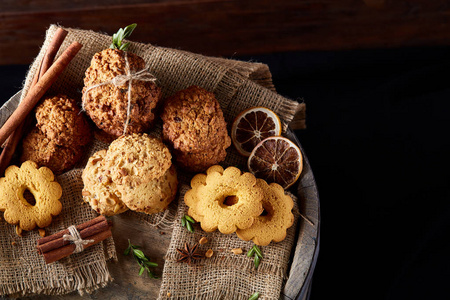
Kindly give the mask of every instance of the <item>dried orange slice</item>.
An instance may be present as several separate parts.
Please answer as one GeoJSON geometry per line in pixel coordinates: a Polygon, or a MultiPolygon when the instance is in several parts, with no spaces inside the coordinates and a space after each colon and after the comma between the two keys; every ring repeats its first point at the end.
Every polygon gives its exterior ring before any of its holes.
{"type": "Polygon", "coordinates": [[[250,155],[248,161],[248,168],[257,178],[261,178],[265,180],[269,183],[274,182],[280,184],[285,189],[286,189],[296,182],[300,175],[303,167],[303,158],[299,147],[289,139],[282,137],[269,137],[260,142],[253,150],[250,155]]]}
{"type": "Polygon", "coordinates": [[[279,117],[270,109],[263,107],[252,107],[240,113],[233,122],[231,133],[232,140],[234,145],[240,154],[245,156],[249,156],[255,146],[264,139],[271,136],[277,136],[281,135],[282,126],[279,117]]]}

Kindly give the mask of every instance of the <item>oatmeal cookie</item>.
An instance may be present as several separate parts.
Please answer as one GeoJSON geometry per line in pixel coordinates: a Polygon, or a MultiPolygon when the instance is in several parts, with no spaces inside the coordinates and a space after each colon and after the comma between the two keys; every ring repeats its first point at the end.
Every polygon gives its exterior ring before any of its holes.
{"type": "Polygon", "coordinates": [[[161,117],[163,121],[163,138],[169,141],[174,149],[185,152],[197,153],[205,151],[216,145],[221,145],[225,148],[229,146],[224,139],[230,139],[227,132],[226,125],[221,108],[213,93],[209,92],[204,89],[197,86],[192,86],[184,90],[178,92],[174,95],[166,100],[161,117]]]}
{"type": "Polygon", "coordinates": [[[209,167],[216,164],[221,161],[225,160],[227,153],[223,146],[218,146],[208,151],[201,152],[197,153],[186,152],[175,150],[173,152],[177,162],[180,167],[191,172],[201,172],[205,171],[209,167]]]}
{"type": "Polygon", "coordinates": [[[87,164],[82,174],[82,178],[84,185],[82,192],[83,200],[91,206],[96,211],[101,214],[108,216],[116,215],[125,211],[129,208],[121,201],[121,193],[117,190],[116,185],[111,179],[107,170],[104,169],[104,157],[106,153],[106,150],[100,150],[92,155],[89,159],[87,164]]]}
{"type": "Polygon", "coordinates": [[[92,134],[89,125],[85,117],[81,112],[75,100],[63,95],[56,96],[44,99],[35,109],[36,113],[37,126],[47,138],[53,141],[58,145],[68,147],[78,145],[86,145],[92,140],[92,134]]]}
{"type": "Polygon", "coordinates": [[[137,186],[143,182],[149,181],[163,176],[172,163],[171,160],[172,157],[168,149],[161,140],[150,136],[145,134],[135,134],[122,136],[115,140],[111,143],[105,156],[105,169],[110,170],[112,180],[117,184],[137,186]]]}
{"type": "Polygon", "coordinates": [[[60,174],[67,170],[71,169],[82,157],[83,153],[83,146],[78,145],[72,146],[61,146],[56,144],[55,140],[49,138],[36,127],[35,126],[29,134],[25,136],[22,142],[22,153],[20,159],[21,163],[30,160],[35,162],[40,166],[45,166],[51,169],[56,174],[60,174]]]}
{"type": "MultiPolygon", "coordinates": [[[[126,70],[127,60],[130,72],[136,72],[145,68],[145,61],[140,57],[132,53],[116,49],[107,49],[95,54],[91,61],[90,67],[86,71],[84,80],[83,97],[83,107],[87,114],[98,127],[107,133],[117,137],[123,134],[127,118],[129,86],[127,81],[120,86],[117,86],[112,83],[104,84],[121,75],[126,75],[126,70]]],[[[154,117],[153,110],[156,106],[161,96],[161,89],[152,81],[133,80],[131,86],[131,109],[129,115],[129,121],[126,132],[127,134],[144,132],[151,128],[154,117]]]]}

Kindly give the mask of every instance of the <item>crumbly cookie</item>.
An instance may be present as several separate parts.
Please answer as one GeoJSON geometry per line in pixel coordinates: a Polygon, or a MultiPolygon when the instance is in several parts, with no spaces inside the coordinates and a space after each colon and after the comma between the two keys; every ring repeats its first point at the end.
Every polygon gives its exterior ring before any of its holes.
{"type": "Polygon", "coordinates": [[[48,138],[58,145],[68,147],[76,145],[86,145],[92,140],[92,134],[89,125],[85,117],[81,112],[75,100],[64,95],[61,95],[45,99],[35,108],[36,114],[37,126],[44,134],[48,138]]]}
{"type": "Polygon", "coordinates": [[[106,150],[99,150],[90,157],[86,166],[82,174],[82,178],[84,185],[82,192],[83,200],[99,213],[103,215],[110,216],[124,212],[128,209],[121,199],[121,193],[116,188],[116,184],[112,181],[108,171],[104,169],[104,157],[106,154],[106,150]]]}
{"type": "Polygon", "coordinates": [[[213,231],[217,229],[221,232],[227,234],[233,233],[238,229],[242,229],[249,228],[253,223],[255,218],[263,212],[262,202],[263,196],[263,191],[256,183],[256,178],[249,172],[242,173],[238,168],[230,167],[224,170],[221,166],[216,165],[211,167],[207,170],[207,174],[197,174],[191,181],[191,189],[186,192],[184,199],[185,203],[189,207],[188,214],[200,223],[203,230],[209,232],[213,231]]]}
{"type": "Polygon", "coordinates": [[[56,175],[70,169],[82,158],[83,152],[83,146],[78,145],[70,146],[60,146],[56,144],[55,140],[49,138],[36,127],[35,126],[29,134],[25,136],[22,142],[22,153],[20,159],[22,163],[28,160],[36,162],[40,166],[45,166],[51,169],[56,175]]]}
{"type": "Polygon", "coordinates": [[[54,181],[54,176],[51,170],[45,167],[38,168],[37,163],[30,161],[26,161],[20,167],[14,166],[8,167],[5,172],[5,177],[0,178],[0,211],[4,211],[4,217],[5,221],[11,224],[17,224],[22,230],[31,230],[37,226],[42,228],[50,225],[53,216],[58,215],[62,209],[62,205],[59,200],[62,195],[62,189],[58,182],[54,181]],[[23,195],[26,189],[33,194],[36,203],[32,205],[26,201],[23,195]]]}
{"type": "Polygon", "coordinates": [[[221,145],[225,148],[229,146],[224,139],[230,139],[227,132],[226,125],[221,108],[213,93],[197,86],[192,86],[184,90],[179,91],[165,101],[164,110],[161,116],[163,123],[163,138],[169,141],[174,149],[185,152],[197,153],[205,151],[216,145],[221,145]]]}
{"type": "Polygon", "coordinates": [[[145,61],[140,57],[130,52],[126,52],[116,49],[107,49],[95,54],[91,61],[91,65],[86,71],[84,80],[83,97],[83,107],[87,114],[98,127],[107,133],[117,137],[124,134],[124,130],[128,115],[129,122],[126,131],[127,134],[144,132],[151,128],[154,117],[153,111],[161,97],[161,90],[154,82],[138,80],[133,80],[131,86],[131,109],[129,114],[127,114],[129,93],[128,81],[121,86],[115,86],[113,83],[103,84],[121,75],[126,75],[126,59],[128,62],[130,72],[136,72],[145,68],[145,61]],[[93,87],[100,84],[101,86],[93,87]]]}
{"type": "Polygon", "coordinates": [[[200,152],[198,153],[184,152],[177,150],[173,151],[174,155],[179,166],[186,170],[190,172],[203,172],[211,166],[216,164],[221,161],[225,160],[227,153],[223,146],[219,146],[208,151],[200,152]]]}
{"type": "Polygon", "coordinates": [[[294,217],[292,210],[294,204],[292,198],[288,195],[286,195],[283,187],[275,183],[267,184],[267,182],[261,179],[257,179],[257,185],[262,188],[264,195],[262,202],[265,213],[255,218],[255,220],[251,227],[244,229],[239,229],[235,232],[239,238],[246,241],[252,240],[256,244],[262,246],[266,246],[272,241],[279,242],[285,239],[286,235],[286,230],[293,225],[294,217]]]}
{"type": "Polygon", "coordinates": [[[111,135],[102,130],[98,128],[96,128],[92,131],[94,131],[94,137],[98,140],[106,144],[109,144],[113,142],[117,137],[113,135],[111,135]]]}
{"type": "Polygon", "coordinates": [[[117,184],[136,186],[140,184],[163,176],[172,163],[171,160],[172,157],[168,149],[161,140],[151,137],[145,134],[135,134],[122,136],[115,140],[111,143],[105,156],[105,168],[110,171],[112,180],[117,184]]]}
{"type": "Polygon", "coordinates": [[[161,177],[145,182],[135,187],[128,185],[118,185],[118,188],[122,195],[122,201],[132,210],[149,214],[152,214],[160,212],[166,209],[167,207],[176,196],[178,183],[176,170],[173,164],[161,177]]]}

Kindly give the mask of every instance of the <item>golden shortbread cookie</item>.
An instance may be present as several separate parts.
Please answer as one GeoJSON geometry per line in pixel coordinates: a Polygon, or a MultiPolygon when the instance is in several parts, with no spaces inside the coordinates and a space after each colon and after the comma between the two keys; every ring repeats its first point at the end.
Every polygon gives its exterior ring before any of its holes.
{"type": "Polygon", "coordinates": [[[103,164],[106,150],[99,150],[90,157],[86,166],[82,174],[82,178],[84,185],[82,193],[83,199],[86,202],[95,210],[102,215],[110,216],[124,212],[129,208],[122,202],[120,193],[116,188],[116,184],[112,181],[108,171],[104,169],[103,164]]]}
{"type": "Polygon", "coordinates": [[[294,217],[292,210],[294,204],[292,198],[288,195],[286,195],[283,187],[275,183],[267,184],[267,182],[261,179],[257,179],[257,185],[262,188],[264,195],[262,202],[264,210],[263,214],[255,218],[255,220],[251,227],[244,229],[239,229],[235,232],[239,238],[246,241],[252,240],[256,244],[262,246],[266,246],[272,241],[279,242],[285,239],[286,235],[286,230],[293,225],[294,217]]]}
{"type": "Polygon", "coordinates": [[[238,228],[242,229],[249,228],[253,223],[255,218],[263,212],[262,202],[263,196],[263,190],[256,183],[256,179],[253,174],[247,172],[243,173],[236,167],[229,167],[224,170],[220,165],[214,165],[207,170],[207,174],[198,174],[191,179],[191,189],[186,192],[184,199],[185,203],[189,207],[188,214],[200,223],[203,230],[209,232],[213,231],[217,229],[221,232],[227,234],[234,233],[238,228]]]}
{"type": "Polygon", "coordinates": [[[4,218],[6,222],[17,225],[24,230],[31,230],[37,226],[42,228],[50,225],[53,216],[58,215],[62,209],[62,205],[59,200],[62,195],[62,189],[59,183],[54,180],[54,175],[50,169],[46,167],[37,168],[37,164],[31,161],[27,161],[22,164],[20,168],[14,165],[7,168],[5,172],[5,177],[0,178],[0,211],[4,211],[4,218]],[[24,193],[27,189],[32,194],[35,200],[35,204],[30,204],[24,197],[24,193]]]}

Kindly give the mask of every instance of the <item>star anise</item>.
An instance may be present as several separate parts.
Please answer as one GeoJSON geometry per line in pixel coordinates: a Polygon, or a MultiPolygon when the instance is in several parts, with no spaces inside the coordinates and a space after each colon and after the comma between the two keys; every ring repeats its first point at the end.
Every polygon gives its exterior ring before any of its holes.
{"type": "Polygon", "coordinates": [[[178,259],[177,262],[187,262],[190,266],[195,260],[203,258],[203,255],[197,253],[197,249],[199,244],[197,243],[192,247],[190,247],[188,243],[185,243],[185,245],[184,249],[178,249],[177,247],[177,251],[181,254],[181,258],[178,259]]]}

